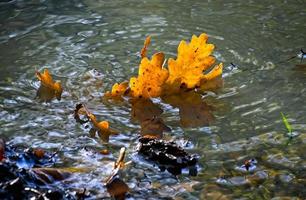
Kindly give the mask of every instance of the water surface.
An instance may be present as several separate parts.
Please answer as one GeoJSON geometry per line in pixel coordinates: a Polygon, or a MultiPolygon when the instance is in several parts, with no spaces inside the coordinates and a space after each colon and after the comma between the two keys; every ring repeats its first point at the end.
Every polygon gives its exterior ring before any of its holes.
{"type": "Polygon", "coordinates": [[[305,48],[306,22],[305,1],[218,1],[144,1],[124,0],[104,1],[100,0],[48,1],[29,1],[13,0],[0,2],[0,114],[1,136],[17,145],[45,148],[50,150],[61,149],[59,167],[93,167],[92,173],[78,174],[68,187],[75,188],[86,187],[99,197],[108,197],[102,182],[107,176],[107,172],[122,146],[128,147],[128,159],[133,160],[134,164],[125,175],[125,180],[131,188],[130,198],[139,199],[210,199],[234,199],[270,199],[274,197],[306,197],[305,157],[306,115],[306,68],[296,66],[301,59],[285,60],[298,54],[300,49],[305,48]],[[200,154],[199,173],[198,177],[181,176],[177,179],[142,160],[135,153],[140,125],[131,119],[131,107],[128,102],[117,104],[102,102],[101,97],[105,91],[110,89],[113,83],[123,81],[136,74],[139,61],[139,52],[147,35],[152,35],[152,43],[149,49],[149,54],[159,51],[164,51],[167,57],[175,57],[177,45],[181,39],[188,40],[194,34],[198,35],[205,31],[210,36],[209,41],[217,46],[214,54],[219,61],[224,63],[224,86],[218,92],[203,99],[205,103],[214,108],[206,111],[214,118],[209,125],[191,128],[183,127],[177,109],[157,99],[153,100],[164,110],[162,118],[172,129],[172,133],[166,133],[166,138],[175,140],[181,144],[189,140],[188,152],[200,154]],[[74,121],[72,113],[77,102],[84,102],[100,119],[108,120],[121,134],[116,137],[112,137],[108,146],[114,154],[107,157],[92,153],[83,148],[101,149],[106,147],[99,140],[90,138],[85,130],[74,121]],[[42,103],[34,99],[39,83],[34,75],[35,71],[49,68],[55,79],[62,82],[64,89],[62,100],[49,103],[42,103]],[[287,147],[286,130],[282,122],[280,112],[285,112],[297,135],[287,147]],[[245,160],[256,157],[258,167],[252,172],[244,172],[239,168],[245,160]],[[99,77],[86,78],[93,68],[102,73],[99,77]]]}

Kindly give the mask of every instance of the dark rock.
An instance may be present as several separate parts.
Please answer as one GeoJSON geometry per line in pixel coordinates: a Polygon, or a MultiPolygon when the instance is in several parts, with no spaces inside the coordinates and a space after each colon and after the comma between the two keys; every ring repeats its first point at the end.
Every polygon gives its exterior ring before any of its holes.
{"type": "Polygon", "coordinates": [[[191,155],[187,153],[184,149],[179,146],[174,142],[170,142],[159,139],[155,139],[143,137],[139,139],[140,144],[139,147],[138,152],[142,155],[148,160],[152,161],[158,164],[161,169],[167,169],[167,171],[174,175],[178,175],[181,174],[182,169],[191,167],[192,171],[188,170],[190,175],[197,175],[196,165],[199,158],[195,155],[191,155]]]}

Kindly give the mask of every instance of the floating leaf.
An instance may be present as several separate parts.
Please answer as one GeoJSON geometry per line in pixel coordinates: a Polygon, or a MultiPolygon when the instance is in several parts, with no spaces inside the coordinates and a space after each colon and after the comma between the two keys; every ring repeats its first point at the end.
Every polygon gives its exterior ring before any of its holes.
{"type": "Polygon", "coordinates": [[[107,121],[103,121],[99,122],[97,121],[95,116],[91,113],[89,113],[88,117],[89,117],[94,126],[97,131],[99,136],[104,142],[108,142],[109,140],[110,135],[114,135],[119,133],[118,132],[114,130],[109,127],[109,123],[107,121]]]}
{"type": "Polygon", "coordinates": [[[123,82],[119,84],[117,83],[114,84],[111,91],[107,91],[104,96],[108,98],[120,98],[124,95],[128,88],[128,84],[130,83],[127,82],[123,82]]]}
{"type": "Polygon", "coordinates": [[[114,135],[119,133],[115,130],[110,128],[109,124],[110,123],[106,121],[102,121],[98,122],[95,115],[90,112],[83,104],[78,104],[77,103],[76,108],[74,111],[74,117],[78,123],[79,122],[80,124],[84,124],[88,122],[89,121],[92,123],[93,127],[93,128],[90,129],[90,136],[94,138],[97,131],[99,136],[104,142],[108,142],[109,140],[110,135],[114,135]],[[88,120],[83,119],[81,118],[86,117],[88,120]]]}
{"type": "Polygon", "coordinates": [[[151,60],[150,60],[146,57],[144,57],[141,61],[139,68],[138,77],[133,77],[131,78],[129,83],[130,89],[130,95],[137,98],[142,97],[146,99],[153,97],[158,97],[161,95],[162,91],[162,87],[168,77],[168,71],[162,67],[164,59],[164,54],[160,52],[153,55],[151,60]]]}
{"type": "Polygon", "coordinates": [[[171,86],[173,90],[179,90],[178,86],[185,86],[190,89],[200,86],[201,79],[207,80],[211,80],[221,75],[222,73],[222,63],[212,69],[208,74],[203,74],[204,71],[209,69],[215,63],[215,58],[211,54],[214,49],[214,44],[207,44],[208,36],[203,33],[198,37],[193,35],[190,43],[188,45],[185,41],[181,41],[178,48],[178,55],[176,60],[170,58],[168,61],[169,77],[166,83],[171,86]]]}
{"type": "Polygon", "coordinates": [[[43,73],[41,73],[37,71],[36,74],[37,78],[41,81],[41,85],[37,92],[37,96],[41,99],[45,101],[49,101],[54,97],[56,97],[59,101],[61,98],[61,97],[63,90],[60,82],[54,82],[48,70],[46,68],[43,73]]]}

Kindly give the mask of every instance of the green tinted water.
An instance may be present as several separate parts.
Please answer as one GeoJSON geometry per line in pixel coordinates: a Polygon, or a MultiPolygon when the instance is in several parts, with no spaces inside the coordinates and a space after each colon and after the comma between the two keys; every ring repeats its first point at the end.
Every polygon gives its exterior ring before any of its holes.
{"type": "Polygon", "coordinates": [[[306,131],[306,69],[295,65],[301,61],[297,58],[286,62],[280,62],[298,54],[301,48],[306,48],[306,5],[305,1],[232,1],[231,3],[222,1],[118,1],[77,0],[71,1],[17,1],[0,2],[0,114],[1,136],[15,144],[44,148],[52,150],[61,149],[59,167],[93,167],[92,173],[78,174],[66,187],[75,188],[86,187],[99,197],[108,197],[102,182],[108,175],[111,166],[121,146],[128,147],[128,158],[135,162],[125,175],[125,180],[131,188],[131,198],[140,199],[159,199],[163,198],[184,199],[230,199],[234,198],[247,199],[270,199],[274,197],[306,197],[305,155],[306,131]],[[177,44],[183,39],[188,40],[194,34],[198,35],[205,31],[210,37],[209,41],[217,46],[215,55],[219,62],[224,62],[224,87],[216,94],[202,100],[214,108],[207,110],[205,116],[214,119],[210,125],[192,128],[182,128],[178,109],[158,100],[154,100],[164,111],[162,116],[167,125],[172,128],[172,133],[166,133],[167,138],[175,139],[180,145],[189,140],[189,151],[200,155],[199,173],[198,177],[180,176],[177,180],[167,173],[160,173],[159,169],[141,160],[134,152],[140,126],[131,119],[131,108],[129,103],[116,104],[101,102],[101,96],[113,83],[123,81],[136,74],[139,61],[139,53],[146,35],[152,35],[152,43],[148,53],[164,51],[167,57],[175,57],[177,44]],[[84,147],[91,149],[100,149],[105,147],[99,140],[90,138],[87,132],[74,121],[72,113],[77,102],[84,102],[101,119],[109,120],[114,128],[120,130],[120,135],[111,138],[109,146],[115,155],[107,157],[86,151],[84,147]],[[39,83],[34,75],[36,69],[41,70],[45,67],[49,68],[55,79],[62,81],[64,91],[61,102],[54,101],[49,104],[41,103],[34,99],[39,83]],[[286,130],[281,118],[280,112],[284,112],[297,135],[287,147],[286,130]],[[254,157],[257,161],[255,172],[246,173],[238,169],[244,161],[254,157]],[[103,75],[91,77],[90,72],[94,68],[103,75]],[[235,69],[229,64],[235,63],[235,69]]]}

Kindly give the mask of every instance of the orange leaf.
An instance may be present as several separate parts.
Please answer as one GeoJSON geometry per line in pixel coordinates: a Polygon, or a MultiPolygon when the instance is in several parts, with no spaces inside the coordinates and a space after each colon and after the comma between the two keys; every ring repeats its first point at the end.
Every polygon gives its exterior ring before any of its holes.
{"type": "Polygon", "coordinates": [[[141,50],[141,58],[147,57],[146,56],[147,52],[147,49],[150,43],[151,39],[151,38],[149,35],[145,40],[143,48],[141,50]]]}
{"type": "Polygon", "coordinates": [[[62,87],[60,82],[54,82],[48,70],[46,69],[45,68],[43,73],[36,71],[36,75],[39,80],[41,81],[41,85],[36,96],[43,97],[47,96],[46,100],[50,100],[54,97],[55,97],[59,100],[61,99],[61,95],[63,91],[62,87]],[[46,94],[47,93],[49,94],[46,94]]]}

